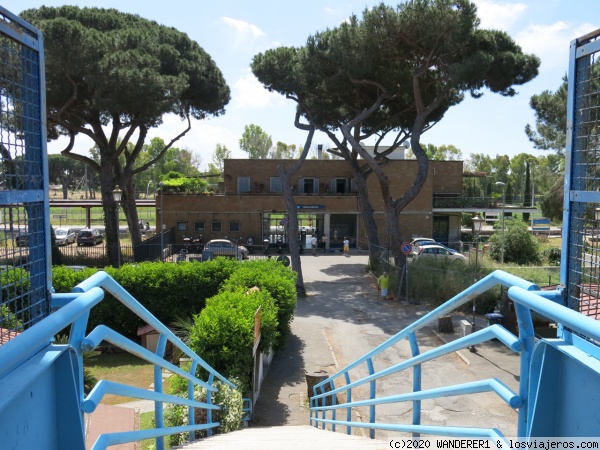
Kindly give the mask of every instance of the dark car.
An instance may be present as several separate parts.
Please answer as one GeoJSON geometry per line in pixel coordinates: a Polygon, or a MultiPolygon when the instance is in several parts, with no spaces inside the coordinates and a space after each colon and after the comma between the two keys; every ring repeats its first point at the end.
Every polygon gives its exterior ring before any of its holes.
{"type": "Polygon", "coordinates": [[[76,242],[78,246],[85,245],[95,245],[103,243],[103,236],[98,229],[81,229],[78,234],[76,242]]]}
{"type": "Polygon", "coordinates": [[[26,232],[20,232],[15,236],[14,240],[15,246],[21,247],[25,247],[29,245],[29,241],[31,236],[30,233],[26,232]]]}

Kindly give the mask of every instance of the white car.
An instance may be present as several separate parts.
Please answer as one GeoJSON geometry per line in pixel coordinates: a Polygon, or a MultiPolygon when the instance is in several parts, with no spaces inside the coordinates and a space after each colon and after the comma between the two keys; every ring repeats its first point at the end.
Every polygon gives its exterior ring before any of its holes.
{"type": "Polygon", "coordinates": [[[452,252],[443,246],[436,244],[424,244],[426,245],[421,245],[415,248],[413,252],[413,259],[430,258],[448,258],[453,261],[467,262],[467,258],[459,252],[452,252]]]}
{"type": "Polygon", "coordinates": [[[444,245],[438,242],[431,238],[419,237],[414,239],[410,242],[413,247],[419,247],[425,245],[439,245],[445,248],[449,251],[453,253],[457,253],[455,252],[457,251],[444,245]]]}
{"type": "Polygon", "coordinates": [[[75,243],[77,235],[75,229],[71,228],[57,228],[55,231],[56,241],[56,245],[67,245],[75,243]]]}

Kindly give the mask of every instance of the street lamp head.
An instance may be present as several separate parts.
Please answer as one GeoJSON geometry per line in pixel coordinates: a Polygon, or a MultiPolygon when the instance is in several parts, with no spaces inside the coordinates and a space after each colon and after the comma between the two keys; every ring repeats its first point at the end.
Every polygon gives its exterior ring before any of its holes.
{"type": "Polygon", "coordinates": [[[600,208],[595,208],[595,219],[596,221],[600,221],[600,208]]]}
{"type": "Polygon", "coordinates": [[[485,219],[480,218],[477,214],[476,216],[472,218],[473,223],[474,227],[474,231],[477,235],[478,234],[481,232],[483,224],[484,221],[485,223],[485,219]]]}
{"type": "Polygon", "coordinates": [[[116,185],[115,188],[112,193],[115,202],[118,203],[121,201],[122,196],[122,192],[118,185],[116,185]]]}
{"type": "Polygon", "coordinates": [[[506,183],[499,181],[498,180],[495,184],[498,186],[504,186],[502,187],[506,186],[506,183]]]}

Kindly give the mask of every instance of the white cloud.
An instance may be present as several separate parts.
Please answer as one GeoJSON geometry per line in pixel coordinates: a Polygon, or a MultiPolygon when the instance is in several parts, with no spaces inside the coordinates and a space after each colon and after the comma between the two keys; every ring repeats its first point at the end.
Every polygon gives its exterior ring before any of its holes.
{"type": "Polygon", "coordinates": [[[245,75],[240,78],[234,85],[235,92],[233,94],[232,108],[260,108],[269,106],[281,102],[282,97],[281,95],[267,90],[263,86],[253,74],[248,71],[245,75]]]}
{"type": "Polygon", "coordinates": [[[542,61],[544,69],[559,67],[567,67],[569,51],[570,41],[587,33],[597,28],[590,24],[582,24],[576,27],[566,22],[559,21],[548,25],[530,25],[524,30],[515,35],[515,39],[522,47],[525,52],[536,54],[542,61]]]}
{"type": "Polygon", "coordinates": [[[244,21],[227,17],[223,17],[222,20],[228,25],[233,28],[241,35],[245,38],[251,37],[254,38],[259,38],[265,36],[265,33],[259,28],[257,26],[244,21]]]}
{"type": "Polygon", "coordinates": [[[473,0],[477,7],[477,14],[481,21],[481,28],[507,30],[518,20],[523,16],[527,8],[527,6],[523,3],[510,3],[504,2],[500,3],[489,0],[473,0]]]}

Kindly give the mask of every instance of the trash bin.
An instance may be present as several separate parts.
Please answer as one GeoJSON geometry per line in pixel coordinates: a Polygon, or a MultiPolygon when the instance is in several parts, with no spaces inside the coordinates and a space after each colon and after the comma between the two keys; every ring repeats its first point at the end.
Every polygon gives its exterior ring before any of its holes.
{"type": "Polygon", "coordinates": [[[504,326],[505,322],[505,318],[502,314],[498,313],[487,313],[489,314],[485,314],[485,315],[487,319],[487,325],[490,326],[496,324],[498,324],[504,326]]]}

